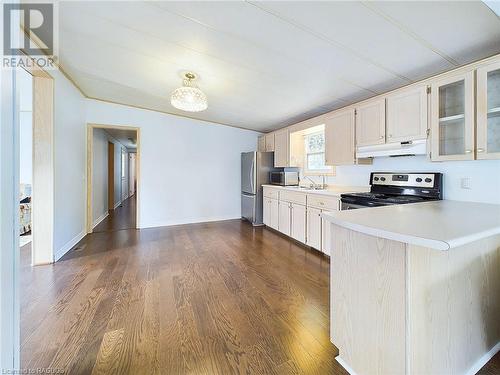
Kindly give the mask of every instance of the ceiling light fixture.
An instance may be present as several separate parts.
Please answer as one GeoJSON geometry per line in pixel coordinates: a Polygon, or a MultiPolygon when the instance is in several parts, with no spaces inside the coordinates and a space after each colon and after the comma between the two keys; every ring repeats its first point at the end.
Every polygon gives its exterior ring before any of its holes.
{"type": "Polygon", "coordinates": [[[197,76],[191,72],[184,73],[183,86],[173,91],[171,95],[171,104],[176,108],[184,111],[193,112],[199,112],[207,109],[208,105],[206,95],[195,85],[193,81],[196,80],[197,76]]]}

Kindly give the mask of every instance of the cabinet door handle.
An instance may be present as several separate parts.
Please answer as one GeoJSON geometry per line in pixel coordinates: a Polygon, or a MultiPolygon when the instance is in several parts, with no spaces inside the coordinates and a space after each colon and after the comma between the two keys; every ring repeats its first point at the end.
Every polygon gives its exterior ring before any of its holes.
{"type": "Polygon", "coordinates": [[[384,137],[385,136],[380,136],[379,139],[383,139],[384,137]]]}
{"type": "Polygon", "coordinates": [[[468,149],[466,150],[465,151],[466,154],[472,153],[472,150],[468,149]]]}
{"type": "Polygon", "coordinates": [[[483,148],[478,148],[477,151],[479,153],[481,153],[485,151],[483,148]]]}

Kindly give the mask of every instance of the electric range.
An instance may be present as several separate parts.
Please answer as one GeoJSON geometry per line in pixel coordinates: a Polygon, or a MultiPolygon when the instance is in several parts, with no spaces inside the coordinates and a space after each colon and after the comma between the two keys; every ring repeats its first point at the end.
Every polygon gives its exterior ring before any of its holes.
{"type": "Polygon", "coordinates": [[[423,172],[419,173],[415,172],[372,172],[370,176],[370,192],[360,193],[350,193],[341,195],[342,210],[392,205],[397,204],[404,204],[443,199],[442,187],[443,183],[443,176],[441,173],[423,172]]]}

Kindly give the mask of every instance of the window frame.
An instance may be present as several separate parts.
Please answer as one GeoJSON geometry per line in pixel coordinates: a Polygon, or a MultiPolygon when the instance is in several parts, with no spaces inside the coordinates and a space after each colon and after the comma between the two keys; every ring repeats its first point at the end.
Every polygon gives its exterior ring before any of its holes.
{"type": "Polygon", "coordinates": [[[324,165],[329,169],[319,170],[313,170],[308,168],[308,155],[323,154],[325,160],[325,155],[326,151],[324,145],[323,151],[319,152],[308,152],[307,141],[308,137],[316,135],[321,134],[325,136],[324,129],[316,132],[310,133],[303,136],[304,157],[303,164],[304,166],[303,171],[303,175],[308,176],[335,176],[335,166],[330,166],[324,165]]]}

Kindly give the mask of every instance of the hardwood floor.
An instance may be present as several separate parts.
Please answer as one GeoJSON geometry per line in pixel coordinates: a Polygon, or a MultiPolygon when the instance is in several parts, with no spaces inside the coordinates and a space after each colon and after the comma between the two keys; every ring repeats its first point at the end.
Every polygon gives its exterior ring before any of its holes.
{"type": "Polygon", "coordinates": [[[21,362],[23,368],[42,368],[63,369],[66,374],[347,374],[334,359],[338,351],[329,341],[329,262],[326,258],[264,228],[254,228],[238,220],[140,230],[111,231],[91,234],[57,264],[30,268],[29,263],[29,246],[22,248],[21,293],[21,362]]]}
{"type": "Polygon", "coordinates": [[[70,374],[190,374],[214,374],[345,373],[335,361],[336,349],[328,340],[328,260],[262,228],[255,229],[238,220],[233,221],[143,230],[127,230],[97,233],[88,236],[56,265],[31,268],[25,264],[22,274],[22,364],[24,368],[50,367],[64,369],[70,374]]]}
{"type": "Polygon", "coordinates": [[[123,201],[121,205],[114,210],[110,212],[108,216],[100,223],[95,227],[93,231],[94,233],[120,230],[127,229],[136,229],[136,196],[135,194],[124,201],[123,201]]]}

